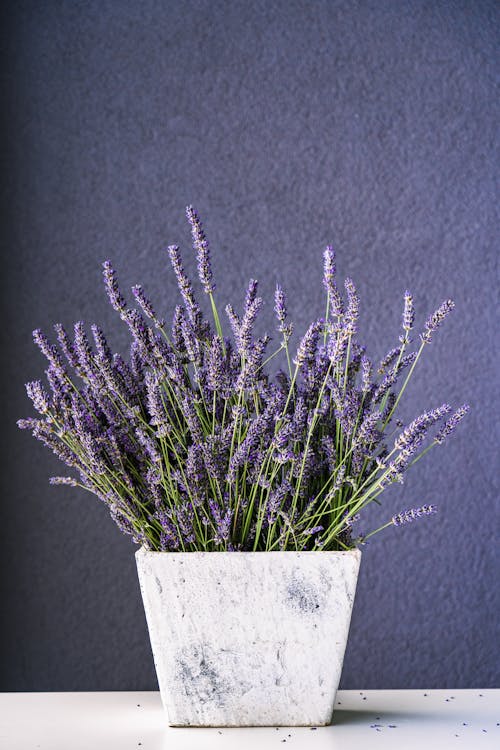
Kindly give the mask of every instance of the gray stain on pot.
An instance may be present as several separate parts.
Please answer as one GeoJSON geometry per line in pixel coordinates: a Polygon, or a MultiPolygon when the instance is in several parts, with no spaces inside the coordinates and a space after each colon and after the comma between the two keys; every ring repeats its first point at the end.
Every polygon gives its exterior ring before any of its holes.
{"type": "Polygon", "coordinates": [[[158,577],[156,575],[155,580],[159,595],[161,595],[163,590],[161,583],[158,577]]]}
{"type": "Polygon", "coordinates": [[[306,613],[319,613],[323,600],[323,595],[310,582],[306,580],[300,570],[294,570],[286,586],[286,603],[294,609],[306,613]]]}
{"type": "Polygon", "coordinates": [[[188,698],[195,698],[202,704],[210,703],[220,707],[224,706],[231,687],[225,679],[221,676],[216,667],[216,660],[210,657],[207,645],[203,644],[199,646],[194,645],[183,649],[177,658],[177,678],[188,698]]]}

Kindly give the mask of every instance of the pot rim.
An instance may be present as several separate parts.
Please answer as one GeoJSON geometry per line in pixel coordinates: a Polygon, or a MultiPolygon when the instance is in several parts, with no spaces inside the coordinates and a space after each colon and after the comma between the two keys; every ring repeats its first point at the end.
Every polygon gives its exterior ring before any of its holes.
{"type": "Polygon", "coordinates": [[[135,556],[146,556],[155,555],[153,556],[163,555],[173,557],[186,557],[212,555],[225,556],[229,555],[248,556],[276,555],[280,556],[285,555],[305,556],[318,555],[324,556],[339,555],[361,557],[362,551],[358,548],[351,550],[341,550],[337,551],[327,550],[288,550],[284,551],[280,550],[266,551],[210,551],[178,552],[158,551],[148,550],[141,546],[135,553],[135,556]]]}

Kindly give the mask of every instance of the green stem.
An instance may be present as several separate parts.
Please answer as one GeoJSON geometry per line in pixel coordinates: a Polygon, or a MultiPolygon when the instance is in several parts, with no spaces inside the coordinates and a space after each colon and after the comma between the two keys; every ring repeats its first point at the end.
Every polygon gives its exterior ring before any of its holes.
{"type": "Polygon", "coordinates": [[[395,402],[384,423],[382,428],[382,432],[384,431],[399,403],[409,381],[413,373],[422,352],[425,345],[425,341],[422,341],[421,345],[418,351],[415,359],[400,390],[395,402]]]}
{"type": "MultiPolygon", "coordinates": [[[[296,507],[301,486],[302,479],[305,468],[309,447],[318,417],[317,413],[323,397],[327,381],[330,375],[332,364],[332,362],[330,361],[326,374],[319,392],[316,404],[311,421],[306,440],[299,476],[297,480],[296,490],[292,502],[290,513],[290,518],[293,518],[296,507]]],[[[288,542],[289,533],[287,532],[285,543],[285,549],[288,542]]]]}
{"type": "Polygon", "coordinates": [[[224,356],[226,353],[226,348],[219,316],[214,297],[212,292],[210,292],[209,295],[212,311],[216,331],[221,340],[223,349],[224,356]]]}

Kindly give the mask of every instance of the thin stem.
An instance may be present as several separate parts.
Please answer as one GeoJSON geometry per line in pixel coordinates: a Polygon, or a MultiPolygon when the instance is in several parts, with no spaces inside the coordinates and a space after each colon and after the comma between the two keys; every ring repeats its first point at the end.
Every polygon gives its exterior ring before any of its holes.
{"type": "Polygon", "coordinates": [[[223,350],[224,356],[226,353],[226,348],[221,324],[220,319],[216,305],[214,297],[212,292],[210,292],[209,295],[212,311],[214,322],[216,329],[217,333],[221,339],[223,350]]]}
{"type": "Polygon", "coordinates": [[[409,381],[413,373],[422,352],[426,342],[422,341],[416,357],[409,371],[401,388],[394,404],[386,419],[382,428],[382,431],[384,431],[386,426],[390,420],[399,403],[409,381]]]}

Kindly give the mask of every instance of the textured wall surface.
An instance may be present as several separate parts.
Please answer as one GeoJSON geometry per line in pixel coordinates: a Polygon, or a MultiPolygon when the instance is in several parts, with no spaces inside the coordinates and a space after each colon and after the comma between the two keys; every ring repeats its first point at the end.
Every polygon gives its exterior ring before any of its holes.
{"type": "Polygon", "coordinates": [[[361,338],[375,359],[396,343],[405,287],[413,291],[420,324],[447,296],[456,300],[456,310],[433,341],[402,405],[404,419],[447,400],[456,405],[469,400],[473,410],[452,441],[425,457],[403,487],[392,487],[374,515],[381,523],[400,509],[429,501],[439,505],[438,516],[376,536],[364,551],[341,687],[347,688],[492,687],[499,684],[499,513],[497,472],[498,366],[494,346],[498,300],[498,218],[494,179],[498,169],[498,79],[499,5],[487,0],[444,2],[341,1],[214,2],[18,0],[2,3],[3,183],[2,327],[2,495],[1,690],[76,690],[155,689],[156,683],[131,542],[117,530],[96,498],[75,489],[49,487],[47,477],[60,471],[57,461],[14,424],[17,418],[31,413],[22,383],[42,375],[45,363],[31,341],[31,329],[80,320],[101,322],[117,348],[125,344],[124,328],[108,305],[101,283],[100,262],[112,258],[124,287],[142,282],[159,306],[169,313],[177,300],[164,249],[171,242],[190,249],[184,206],[192,202],[200,212],[213,249],[219,299],[240,302],[248,278],[258,277],[267,303],[263,322],[272,326],[272,292],[278,278],[286,289],[298,331],[322,311],[321,254],[327,241],[336,245],[340,276],[352,275],[362,296],[361,338]]]}

